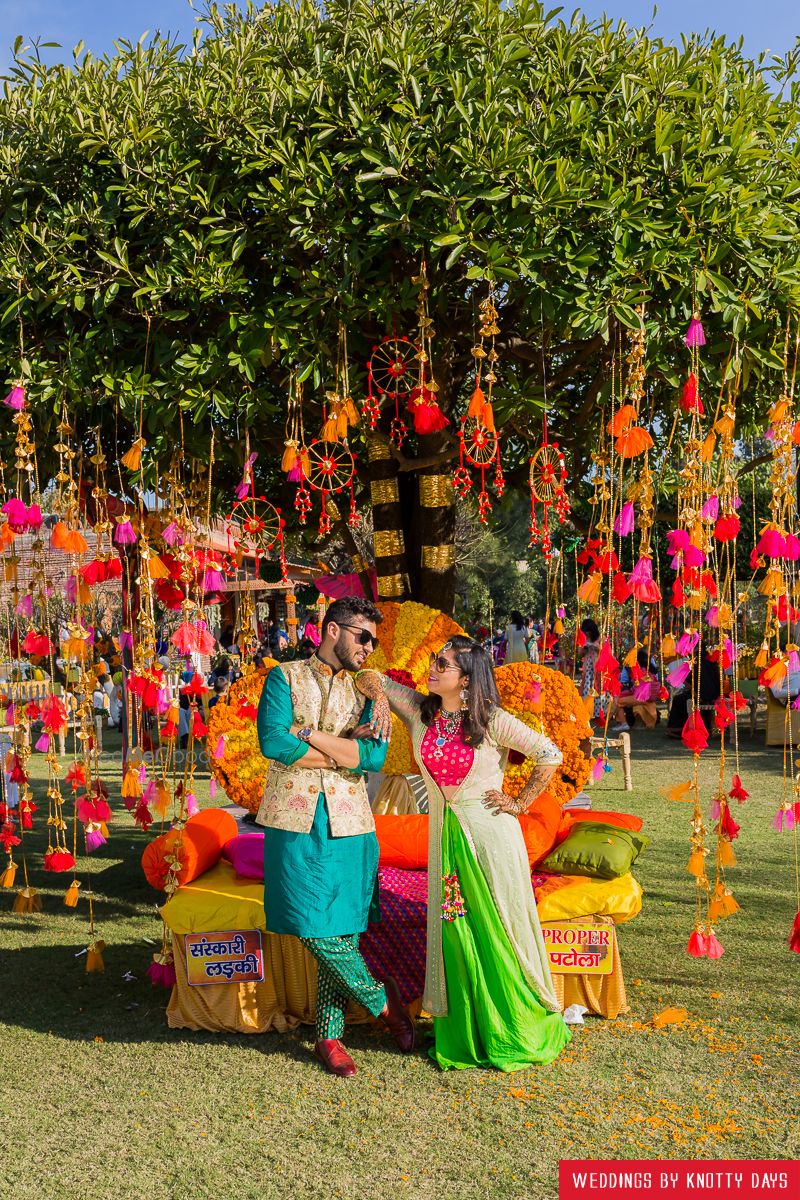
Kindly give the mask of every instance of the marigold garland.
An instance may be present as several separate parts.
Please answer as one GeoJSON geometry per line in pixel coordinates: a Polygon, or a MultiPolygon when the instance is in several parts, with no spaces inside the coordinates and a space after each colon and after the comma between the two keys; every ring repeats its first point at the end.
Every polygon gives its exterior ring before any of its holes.
{"type": "Polygon", "coordinates": [[[253,813],[257,812],[261,801],[268,763],[260,752],[255,716],[250,706],[257,707],[264,681],[270,669],[277,664],[275,660],[266,660],[263,667],[243,677],[231,686],[224,699],[218,701],[209,713],[207,744],[210,770],[230,800],[253,813]],[[219,758],[214,755],[221,737],[224,742],[224,752],[219,758]],[[251,711],[237,715],[244,701],[251,711]]]}

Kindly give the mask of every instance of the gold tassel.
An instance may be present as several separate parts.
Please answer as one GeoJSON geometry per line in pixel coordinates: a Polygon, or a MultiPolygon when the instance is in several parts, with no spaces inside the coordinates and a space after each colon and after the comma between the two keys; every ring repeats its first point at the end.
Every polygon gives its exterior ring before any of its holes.
{"type": "Polygon", "coordinates": [[[638,651],[641,647],[640,643],[636,642],[633,647],[626,656],[623,661],[623,665],[628,668],[636,667],[638,659],[637,660],[638,651]]]}
{"type": "Polygon", "coordinates": [[[340,408],[337,415],[336,422],[336,427],[337,437],[343,439],[347,437],[349,425],[348,423],[347,414],[344,408],[340,408]]]}
{"type": "Polygon", "coordinates": [[[766,666],[769,659],[769,647],[767,642],[761,644],[762,645],[754,661],[755,667],[760,669],[766,666]]]}
{"type": "Polygon", "coordinates": [[[705,856],[704,852],[700,850],[696,850],[691,855],[687,867],[687,871],[697,878],[702,878],[705,874],[705,856]]]}
{"type": "Polygon", "coordinates": [[[148,561],[148,572],[151,579],[163,579],[171,577],[169,570],[158,555],[152,555],[148,561]]]}
{"type": "Polygon", "coordinates": [[[349,395],[345,400],[345,412],[349,425],[353,427],[357,426],[359,422],[359,413],[352,398],[349,395]]]}
{"type": "Polygon", "coordinates": [[[594,572],[581,584],[578,590],[578,598],[583,602],[590,605],[596,605],[599,601],[602,582],[602,576],[600,572],[594,572]]]}
{"type": "Polygon", "coordinates": [[[105,942],[99,939],[92,942],[87,950],[86,967],[86,973],[104,973],[104,968],[103,951],[105,948],[105,942]]]}
{"type": "Polygon", "coordinates": [[[704,463],[712,462],[716,443],[716,435],[711,431],[706,437],[702,445],[700,452],[700,460],[704,463]]]}
{"type": "Polygon", "coordinates": [[[140,468],[143,451],[146,445],[146,440],[138,437],[131,447],[121,459],[121,463],[127,468],[132,471],[136,471],[140,468]]]}
{"type": "Polygon", "coordinates": [[[560,618],[557,618],[553,626],[553,633],[559,636],[564,634],[565,628],[563,622],[560,618]]]}
{"type": "Polygon", "coordinates": [[[733,867],[737,865],[737,861],[730,841],[724,838],[720,842],[718,849],[718,860],[720,865],[724,867],[733,867]]]}
{"type": "Polygon", "coordinates": [[[42,903],[41,898],[34,888],[26,886],[16,894],[13,905],[13,911],[22,914],[30,914],[42,911],[42,903]]]}
{"type": "Polygon", "coordinates": [[[322,431],[322,440],[327,443],[338,442],[337,422],[335,417],[329,417],[324,424],[322,431]]]}
{"type": "Polygon", "coordinates": [[[303,447],[299,453],[300,462],[304,478],[308,478],[310,474],[310,457],[307,448],[303,447]]]}
{"type": "Polygon", "coordinates": [[[127,768],[121,789],[121,796],[129,798],[139,798],[142,794],[141,787],[136,769],[132,767],[127,768]]]}
{"type": "Polygon", "coordinates": [[[12,861],[6,867],[0,879],[0,886],[9,889],[14,886],[17,868],[17,864],[12,861]]]}
{"type": "Polygon", "coordinates": [[[660,794],[668,800],[674,802],[691,802],[693,785],[691,780],[662,790],[660,794]]]}
{"type": "Polygon", "coordinates": [[[73,908],[78,905],[80,882],[77,880],[73,880],[70,885],[65,895],[64,902],[65,906],[73,908]]]}
{"type": "Polygon", "coordinates": [[[297,457],[297,442],[289,440],[284,443],[285,448],[283,454],[280,467],[281,471],[285,472],[289,472],[295,464],[297,457]]]}

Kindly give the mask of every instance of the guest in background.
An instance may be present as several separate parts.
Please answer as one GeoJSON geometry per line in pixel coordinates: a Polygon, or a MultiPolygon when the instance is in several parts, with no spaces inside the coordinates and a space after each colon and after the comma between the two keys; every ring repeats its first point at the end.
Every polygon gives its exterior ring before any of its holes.
{"type": "Polygon", "coordinates": [[[527,636],[527,628],[526,623],[519,611],[514,610],[511,614],[509,623],[506,627],[504,635],[505,647],[505,656],[504,660],[507,664],[528,661],[527,636]]]}

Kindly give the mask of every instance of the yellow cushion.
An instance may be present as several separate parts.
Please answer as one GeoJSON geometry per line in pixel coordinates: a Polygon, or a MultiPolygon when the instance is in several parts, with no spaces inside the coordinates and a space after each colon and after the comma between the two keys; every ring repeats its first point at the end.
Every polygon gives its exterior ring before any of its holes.
{"type": "Polygon", "coordinates": [[[192,932],[201,932],[258,929],[265,930],[264,887],[263,882],[238,878],[231,864],[221,859],[215,866],[193,881],[180,887],[161,909],[161,915],[173,934],[180,935],[192,932]]]}
{"type": "Polygon", "coordinates": [[[642,906],[642,888],[630,872],[617,878],[605,880],[574,876],[569,877],[572,881],[542,898],[537,905],[538,915],[542,923],[593,915],[612,917],[616,923],[623,923],[637,916],[642,906]]]}

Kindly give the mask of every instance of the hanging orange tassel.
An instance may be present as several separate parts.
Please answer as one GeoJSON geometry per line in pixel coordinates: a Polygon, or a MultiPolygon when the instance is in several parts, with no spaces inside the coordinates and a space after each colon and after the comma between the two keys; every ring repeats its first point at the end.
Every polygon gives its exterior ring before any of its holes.
{"type": "Polygon", "coordinates": [[[718,860],[720,865],[724,867],[733,867],[737,865],[737,861],[730,841],[726,838],[722,838],[718,848],[718,860]]]}
{"type": "Polygon", "coordinates": [[[146,445],[146,440],[138,437],[120,461],[126,468],[132,471],[136,471],[140,468],[143,451],[146,445]]]}
{"type": "Polygon", "coordinates": [[[638,652],[641,647],[639,643],[635,643],[632,648],[625,657],[622,664],[629,669],[635,667],[637,664],[637,660],[638,652]]]}
{"type": "Polygon", "coordinates": [[[696,850],[691,855],[687,867],[687,871],[698,879],[705,875],[705,853],[701,850],[696,850]]]}
{"type": "Polygon", "coordinates": [[[471,397],[467,412],[467,417],[478,420],[482,420],[482,416],[486,402],[484,394],[480,388],[476,387],[471,397]]]}
{"type": "Polygon", "coordinates": [[[78,555],[85,554],[88,550],[88,542],[82,533],[77,530],[68,530],[64,536],[64,544],[63,548],[66,553],[78,555]]]}
{"type": "Polygon", "coordinates": [[[0,886],[9,889],[14,886],[17,868],[17,864],[12,861],[8,864],[0,878],[0,886]]]}
{"type": "Polygon", "coordinates": [[[717,420],[713,427],[714,431],[721,436],[730,436],[734,433],[735,425],[735,421],[733,417],[729,415],[724,415],[717,420]]]}
{"type": "Polygon", "coordinates": [[[496,430],[492,404],[487,402],[483,409],[482,422],[488,432],[495,433],[496,430]]]}
{"type": "Polygon", "coordinates": [[[602,574],[599,572],[594,572],[581,584],[578,590],[578,598],[584,603],[591,605],[595,605],[599,602],[602,582],[602,574]]]}
{"type": "Polygon", "coordinates": [[[755,658],[754,663],[755,667],[760,669],[766,667],[769,660],[769,648],[768,643],[764,642],[755,658]]]}
{"type": "Polygon", "coordinates": [[[691,794],[693,787],[692,781],[687,781],[662,790],[660,794],[668,800],[674,802],[690,802],[692,798],[691,794]]]}
{"type": "Polygon", "coordinates": [[[349,425],[346,411],[344,407],[340,407],[336,419],[336,430],[338,438],[342,439],[346,439],[348,433],[349,425]]]}
{"type": "Polygon", "coordinates": [[[125,773],[121,789],[121,797],[136,798],[142,795],[141,787],[137,771],[132,767],[128,767],[125,773]]]}
{"type": "Polygon", "coordinates": [[[297,451],[297,443],[291,440],[284,443],[285,448],[283,454],[280,467],[281,471],[286,472],[290,471],[295,464],[298,456],[297,451]]]}
{"type": "Polygon", "coordinates": [[[105,948],[105,942],[101,940],[94,940],[87,949],[86,966],[86,973],[104,973],[104,968],[103,951],[105,948]]]}
{"type": "Polygon", "coordinates": [[[169,788],[163,781],[156,782],[155,795],[152,804],[153,809],[160,817],[165,818],[171,802],[172,798],[169,788]]]}
{"type": "Polygon", "coordinates": [[[57,521],[53,527],[51,535],[51,547],[57,549],[64,549],[64,540],[69,531],[66,525],[63,521],[57,521]]]}
{"type": "Polygon", "coordinates": [[[564,635],[565,629],[563,622],[560,618],[557,618],[553,626],[553,633],[559,636],[564,635]]]}
{"type": "Polygon", "coordinates": [[[758,590],[760,594],[768,596],[774,595],[779,596],[786,594],[786,588],[781,571],[777,569],[770,569],[766,574],[764,579],[759,586],[758,590]]]}
{"type": "Polygon", "coordinates": [[[709,463],[713,458],[716,442],[716,438],[714,433],[709,433],[702,444],[699,455],[700,459],[703,463],[709,463]]]}
{"type": "Polygon", "coordinates": [[[299,453],[300,463],[304,478],[308,478],[310,474],[310,456],[308,451],[304,446],[299,453]]]}
{"type": "Polygon", "coordinates": [[[637,457],[653,447],[654,443],[650,433],[642,427],[634,425],[624,431],[616,440],[615,447],[617,454],[622,458],[630,458],[637,457]]]}
{"type": "Polygon", "coordinates": [[[668,634],[663,637],[661,644],[661,653],[664,660],[669,661],[677,657],[675,637],[671,634],[668,634]]]}
{"type": "Polygon", "coordinates": [[[162,560],[158,555],[152,555],[148,561],[148,572],[151,579],[164,579],[170,577],[170,572],[162,560]]]}
{"type": "Polygon", "coordinates": [[[620,407],[620,408],[608,424],[607,431],[611,436],[618,437],[628,429],[636,420],[638,415],[636,409],[633,405],[627,404],[620,407]]]}
{"type": "Polygon", "coordinates": [[[358,410],[352,398],[349,396],[345,398],[344,409],[347,420],[350,426],[354,427],[358,425],[360,419],[358,410]]]}
{"type": "Polygon", "coordinates": [[[335,417],[329,417],[325,422],[322,430],[321,437],[324,442],[331,443],[338,442],[339,438],[337,428],[337,421],[335,417]]]}
{"type": "Polygon", "coordinates": [[[78,880],[73,880],[70,885],[65,895],[64,902],[65,906],[73,908],[77,906],[79,897],[79,892],[80,884],[78,880]]]}
{"type": "Polygon", "coordinates": [[[15,897],[13,904],[13,911],[22,914],[30,914],[42,911],[42,903],[41,898],[36,890],[28,886],[26,886],[19,891],[15,897]]]}

